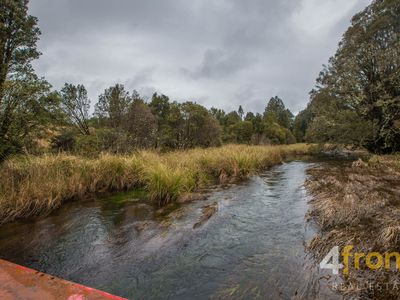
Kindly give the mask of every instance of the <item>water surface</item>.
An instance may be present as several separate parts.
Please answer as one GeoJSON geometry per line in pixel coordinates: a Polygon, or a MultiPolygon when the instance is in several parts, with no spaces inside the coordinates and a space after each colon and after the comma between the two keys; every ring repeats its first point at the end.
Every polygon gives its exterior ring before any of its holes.
{"type": "Polygon", "coordinates": [[[139,299],[266,299],[332,299],[337,297],[326,286],[323,276],[319,274],[315,264],[306,254],[304,245],[314,233],[313,227],[305,222],[308,198],[303,185],[306,178],[306,172],[314,163],[303,161],[293,161],[272,168],[242,184],[223,187],[210,191],[204,200],[184,205],[167,214],[144,201],[135,200],[136,195],[127,195],[128,201],[101,199],[68,203],[51,215],[28,222],[18,222],[0,227],[0,257],[62,278],[100,289],[123,297],[139,299]],[[204,206],[215,202],[219,210],[207,222],[198,228],[192,228],[200,217],[204,206]]]}

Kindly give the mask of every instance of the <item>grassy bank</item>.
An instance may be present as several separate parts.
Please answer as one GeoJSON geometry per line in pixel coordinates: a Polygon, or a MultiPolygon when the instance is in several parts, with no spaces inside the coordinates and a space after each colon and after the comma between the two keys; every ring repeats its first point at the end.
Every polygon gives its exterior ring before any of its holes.
{"type": "Polygon", "coordinates": [[[119,191],[137,188],[144,188],[149,194],[151,199],[163,205],[176,200],[181,196],[216,182],[227,182],[245,179],[251,175],[270,166],[280,163],[287,155],[298,154],[309,154],[313,146],[303,144],[276,146],[258,146],[230,145],[218,148],[196,149],[185,151],[179,151],[162,154],[148,151],[144,151],[128,156],[104,155],[96,159],[90,159],[62,154],[39,157],[27,157],[10,160],[4,163],[0,169],[0,223],[4,223],[23,217],[28,217],[48,212],[58,207],[66,200],[80,198],[92,193],[111,191],[119,191]]]}
{"type": "MultiPolygon", "coordinates": [[[[400,252],[400,189],[400,156],[373,156],[366,161],[359,160],[346,167],[338,165],[326,165],[309,170],[311,176],[306,185],[309,192],[313,195],[309,216],[319,225],[321,232],[310,242],[309,247],[316,255],[320,259],[326,255],[332,247],[338,246],[342,249],[347,245],[354,245],[353,253],[358,252],[366,253],[377,252],[383,254],[387,252],[400,252]]],[[[365,261],[361,263],[360,269],[354,269],[354,261],[345,280],[346,294],[364,299],[393,299],[397,298],[398,289],[371,289],[370,286],[381,286],[398,281],[398,272],[383,269],[373,270],[366,268],[365,261]]]]}

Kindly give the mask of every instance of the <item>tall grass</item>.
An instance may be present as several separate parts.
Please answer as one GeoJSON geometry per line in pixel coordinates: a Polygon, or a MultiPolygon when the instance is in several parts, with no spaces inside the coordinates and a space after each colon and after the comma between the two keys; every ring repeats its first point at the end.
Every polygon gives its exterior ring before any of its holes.
{"type": "Polygon", "coordinates": [[[160,154],[149,151],[144,151],[128,156],[112,155],[108,154],[95,159],[84,158],[62,154],[37,157],[16,158],[5,162],[0,169],[0,223],[8,222],[23,217],[27,217],[48,212],[58,207],[67,199],[80,198],[91,193],[110,191],[120,191],[140,187],[148,191],[151,199],[162,205],[174,201],[181,195],[209,185],[214,182],[224,182],[244,179],[265,168],[281,162],[288,155],[310,153],[312,147],[305,144],[276,146],[259,146],[229,145],[219,148],[197,149],[160,154]]]}

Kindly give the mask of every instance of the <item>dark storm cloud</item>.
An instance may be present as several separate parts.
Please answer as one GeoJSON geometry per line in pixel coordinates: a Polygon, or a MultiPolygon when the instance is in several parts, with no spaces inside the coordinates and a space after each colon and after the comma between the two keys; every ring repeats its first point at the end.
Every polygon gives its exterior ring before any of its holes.
{"type": "Polygon", "coordinates": [[[194,100],[209,107],[216,106],[229,110],[236,109],[240,103],[247,110],[262,111],[268,98],[275,95],[281,96],[290,108],[296,112],[304,107],[322,64],[334,53],[336,46],[352,15],[368,4],[368,0],[282,0],[278,1],[254,0],[249,1],[235,0],[133,0],[31,0],[31,14],[38,16],[42,35],[39,46],[44,55],[35,64],[38,73],[45,76],[57,89],[65,82],[82,83],[86,85],[93,102],[106,87],[118,82],[124,83],[129,90],[136,89],[147,96],[156,91],[164,93],[177,100],[194,100]]]}

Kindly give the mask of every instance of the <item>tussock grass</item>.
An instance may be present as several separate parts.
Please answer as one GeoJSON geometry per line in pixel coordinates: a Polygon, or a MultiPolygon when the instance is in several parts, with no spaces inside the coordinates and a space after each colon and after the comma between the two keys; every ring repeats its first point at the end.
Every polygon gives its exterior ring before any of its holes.
{"type": "Polygon", "coordinates": [[[27,217],[48,212],[58,207],[66,200],[83,197],[91,193],[110,191],[120,191],[136,188],[144,188],[149,194],[151,199],[157,201],[161,206],[177,200],[180,195],[189,193],[215,182],[227,182],[246,179],[253,174],[265,168],[281,162],[287,155],[300,154],[309,154],[312,150],[312,146],[304,144],[293,144],[295,145],[267,146],[229,145],[218,148],[196,149],[185,151],[177,151],[164,154],[148,151],[144,151],[128,156],[105,154],[96,159],[83,158],[64,154],[33,157],[14,158],[5,162],[0,168],[0,223],[8,222],[22,217],[27,217]]]}
{"type": "MultiPolygon", "coordinates": [[[[308,247],[319,260],[327,254],[333,246],[339,246],[342,250],[345,245],[355,246],[353,252],[369,253],[374,251],[382,254],[388,252],[398,252],[400,245],[400,192],[398,188],[400,184],[400,171],[397,167],[399,162],[399,156],[373,156],[366,162],[360,160],[353,162],[351,166],[325,165],[314,168],[309,171],[310,177],[305,185],[312,196],[310,203],[309,217],[319,225],[321,232],[309,242],[308,247]]],[[[371,299],[393,299],[398,298],[398,291],[388,289],[383,291],[373,290],[352,290],[350,285],[362,287],[372,284],[384,285],[398,279],[398,272],[383,270],[370,270],[364,266],[359,270],[352,268],[344,283],[349,287],[347,293],[357,299],[363,292],[368,292],[371,299]]]]}

